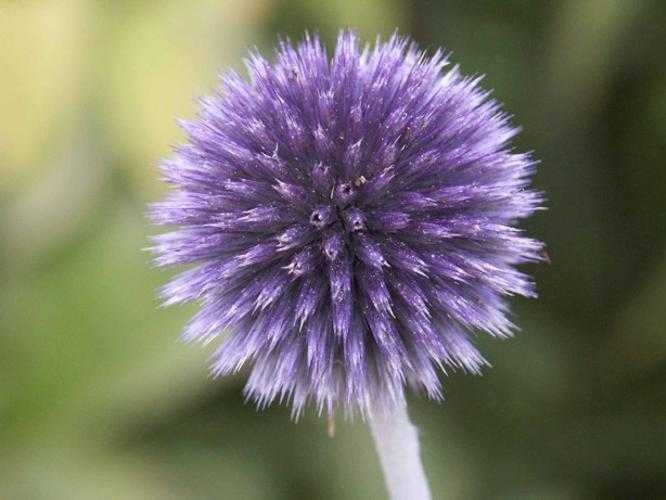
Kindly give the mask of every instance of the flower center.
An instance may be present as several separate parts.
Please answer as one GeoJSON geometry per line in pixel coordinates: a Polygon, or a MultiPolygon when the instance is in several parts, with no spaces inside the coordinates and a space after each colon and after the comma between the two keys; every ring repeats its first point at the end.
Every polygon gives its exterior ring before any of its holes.
{"type": "Polygon", "coordinates": [[[361,231],[366,229],[366,218],[364,214],[361,210],[356,207],[351,206],[342,211],[342,218],[347,232],[356,232],[361,231]]]}
{"type": "Polygon", "coordinates": [[[321,205],[316,207],[315,207],[313,211],[311,212],[309,220],[312,225],[319,229],[322,229],[327,226],[335,220],[335,213],[332,207],[328,205],[321,205]]]}
{"type": "MultiPolygon", "coordinates": [[[[367,219],[365,214],[356,204],[359,192],[367,181],[365,177],[362,176],[351,181],[339,182],[335,183],[330,191],[330,203],[315,206],[309,216],[309,223],[318,230],[326,233],[321,236],[325,239],[332,234],[336,234],[340,236],[367,230],[367,219]]],[[[330,259],[337,253],[337,239],[334,244],[329,242],[327,254],[330,259]]]]}
{"type": "Polygon", "coordinates": [[[357,192],[351,182],[344,182],[338,184],[335,188],[333,194],[333,201],[341,208],[343,208],[349,204],[355,199],[357,192]]]}

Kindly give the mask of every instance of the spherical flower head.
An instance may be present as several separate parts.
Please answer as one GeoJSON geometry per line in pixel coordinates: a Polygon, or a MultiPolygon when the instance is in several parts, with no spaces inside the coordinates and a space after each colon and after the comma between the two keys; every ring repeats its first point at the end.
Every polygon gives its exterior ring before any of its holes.
{"type": "Polygon", "coordinates": [[[185,339],[207,342],[229,333],[213,355],[213,374],[222,376],[252,364],[245,394],[261,406],[288,399],[297,416],[308,401],[330,414],[337,408],[364,413],[373,405],[401,402],[406,385],[433,398],[442,397],[438,369],[459,369],[476,373],[485,362],[471,341],[470,334],[481,331],[500,337],[511,334],[506,295],[534,296],[533,282],[515,266],[540,259],[542,244],[524,236],[514,223],[538,210],[542,196],[528,187],[535,163],[529,155],[514,153],[507,143],[517,132],[497,103],[478,87],[479,78],[463,77],[456,67],[450,69],[441,50],[429,56],[400,36],[362,48],[353,32],[341,32],[331,58],[317,38],[308,36],[297,46],[281,41],[272,64],[255,53],[247,60],[249,82],[231,71],[222,77],[219,92],[202,100],[198,118],[183,125],[189,140],[161,165],[165,179],[175,187],[166,200],[153,205],[150,212],[155,223],[178,226],[174,231],[154,237],[157,265],[193,264],[161,290],[166,304],[199,301],[200,309],[184,330],[185,339]]]}

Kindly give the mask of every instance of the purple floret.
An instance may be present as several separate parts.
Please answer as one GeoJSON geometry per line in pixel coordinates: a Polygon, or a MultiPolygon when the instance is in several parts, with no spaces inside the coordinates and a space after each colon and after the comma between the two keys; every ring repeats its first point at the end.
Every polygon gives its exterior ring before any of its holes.
{"type": "Polygon", "coordinates": [[[445,70],[448,61],[440,50],[429,57],[400,35],[361,49],[354,33],[342,32],[332,59],[315,36],[295,46],[281,41],[273,64],[254,53],[247,62],[249,82],[232,71],[223,76],[219,92],[202,100],[198,119],[184,124],[189,140],[160,166],[166,181],[175,187],[166,200],[150,207],[153,222],[177,227],[153,239],[157,265],[193,265],[162,288],[165,304],[199,301],[200,309],[184,330],[185,339],[209,342],[227,331],[229,335],[214,352],[213,374],[224,375],[252,365],[245,393],[263,407],[277,399],[290,401],[296,416],[310,400],[322,413],[366,411],[371,405],[400,402],[406,385],[438,400],[442,394],[438,372],[448,368],[477,373],[485,362],[469,336],[479,330],[501,338],[512,334],[506,295],[535,296],[533,281],[515,265],[542,260],[542,243],[524,236],[515,224],[541,207],[541,194],[528,188],[536,164],[530,155],[512,152],[508,141],[518,133],[500,107],[478,84],[479,79],[462,76],[456,67],[445,70]]]}

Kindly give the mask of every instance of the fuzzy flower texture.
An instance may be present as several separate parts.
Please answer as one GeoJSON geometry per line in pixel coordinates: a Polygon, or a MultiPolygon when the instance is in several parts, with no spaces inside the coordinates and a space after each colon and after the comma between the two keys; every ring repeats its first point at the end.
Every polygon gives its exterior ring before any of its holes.
{"type": "Polygon", "coordinates": [[[364,48],[352,32],[342,32],[331,58],[317,37],[307,36],[298,46],[281,41],[272,64],[255,53],[247,61],[249,81],[232,72],[223,75],[218,93],[202,99],[198,119],[182,124],[189,138],[161,167],[165,180],[175,187],[166,200],[150,207],[154,223],[178,226],[175,230],[155,237],[153,249],[158,266],[193,264],[161,290],[167,305],[197,300],[201,307],[184,331],[184,339],[208,342],[227,334],[213,355],[213,374],[224,375],[252,365],[245,395],[262,407],[276,400],[291,402],[295,416],[311,401],[322,412],[366,413],[372,405],[400,403],[406,386],[437,399],[443,395],[438,370],[457,369],[477,373],[485,362],[469,337],[479,330],[501,338],[512,332],[506,295],[535,296],[533,282],[514,266],[541,260],[542,243],[524,236],[514,224],[541,207],[541,194],[527,188],[536,165],[529,155],[512,152],[508,142],[517,132],[495,101],[478,86],[479,78],[464,77],[456,67],[444,70],[448,62],[441,50],[429,56],[398,35],[364,48]]]}

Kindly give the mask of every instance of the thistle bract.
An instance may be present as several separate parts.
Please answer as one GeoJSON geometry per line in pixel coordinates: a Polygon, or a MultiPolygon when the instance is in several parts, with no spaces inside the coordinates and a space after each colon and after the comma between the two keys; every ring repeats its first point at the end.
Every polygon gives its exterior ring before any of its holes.
{"type": "Polygon", "coordinates": [[[342,32],[331,58],[317,38],[308,36],[297,46],[281,41],[272,64],[255,53],[247,61],[249,81],[231,71],[223,75],[218,93],[202,99],[198,118],[183,124],[188,139],[161,167],[165,179],[175,187],[166,200],[151,207],[153,221],[178,227],[155,238],[153,249],[158,265],[192,264],[161,290],[166,304],[199,301],[200,309],[183,332],[187,340],[209,341],[228,333],[213,355],[213,373],[221,376],[252,365],[245,393],[262,407],[277,399],[290,401],[296,414],[311,400],[321,412],[368,410],[370,404],[399,402],[407,385],[434,398],[442,397],[438,370],[449,368],[477,372],[485,362],[469,338],[477,330],[501,337],[511,334],[506,295],[534,296],[532,281],[514,266],[540,259],[541,243],[524,236],[514,223],[536,211],[541,202],[540,194],[527,188],[535,163],[528,155],[511,152],[508,142],[517,132],[494,100],[478,87],[478,78],[463,77],[457,68],[449,68],[443,52],[427,55],[400,36],[362,48],[353,32],[342,32]]]}

